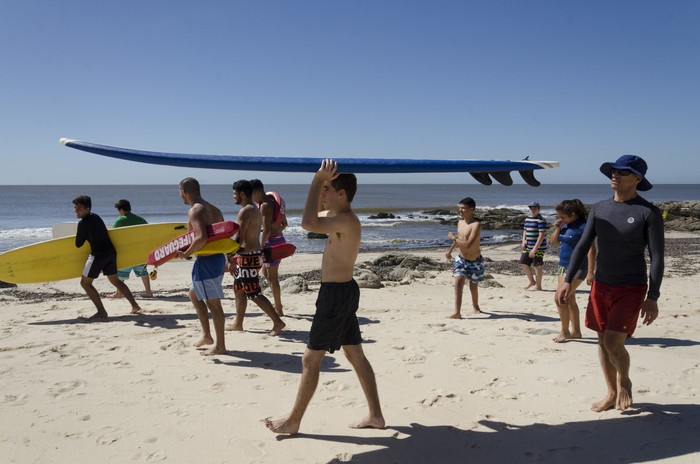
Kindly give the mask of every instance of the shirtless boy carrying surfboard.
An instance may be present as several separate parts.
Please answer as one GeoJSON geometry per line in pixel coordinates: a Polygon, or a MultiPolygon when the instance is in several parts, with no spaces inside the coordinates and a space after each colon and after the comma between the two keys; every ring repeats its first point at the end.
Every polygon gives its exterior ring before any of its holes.
{"type": "Polygon", "coordinates": [[[358,254],[361,238],[361,227],[359,219],[352,210],[351,202],[356,191],[356,179],[354,174],[337,174],[337,162],[329,159],[323,161],[312,182],[306,202],[301,225],[305,230],[330,235],[322,258],[321,283],[308,343],[302,359],[302,376],[295,403],[289,416],[279,419],[265,418],[266,425],[273,433],[294,435],[298,432],[302,418],[318,384],[321,363],[327,351],[331,353],[341,348],[352,365],[360,381],[369,406],[369,414],[358,422],[350,424],[350,428],[383,428],[385,424],[380,405],[374,372],[362,349],[360,331],[356,313],[359,303],[359,288],[353,278],[354,265],[358,254]]]}

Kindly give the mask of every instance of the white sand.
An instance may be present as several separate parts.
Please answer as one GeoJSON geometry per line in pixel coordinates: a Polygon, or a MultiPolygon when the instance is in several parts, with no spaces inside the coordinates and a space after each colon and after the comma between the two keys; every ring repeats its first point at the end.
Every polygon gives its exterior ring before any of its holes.
{"type": "MultiPolygon", "coordinates": [[[[317,289],[297,295],[284,294],[288,327],[278,338],[265,335],[272,324],[253,303],[249,308],[245,333],[227,333],[229,355],[206,358],[191,346],[199,336],[198,320],[186,296],[191,262],[176,262],[163,266],[153,286],[157,298],[141,301],[145,314],[132,316],[127,301],[104,299],[111,318],[107,323],[78,324],[75,317],[95,312],[76,280],[18,287],[26,293],[18,300],[16,290],[0,290],[0,462],[37,463],[168,462],[253,463],[400,463],[647,462],[700,463],[700,336],[700,291],[697,274],[664,279],[659,318],[651,327],[639,327],[629,345],[635,406],[631,411],[594,413],[588,407],[605,393],[593,331],[584,328],[584,339],[558,345],[551,341],[560,328],[553,300],[554,278],[546,275],[544,292],[524,292],[524,276],[493,275],[505,288],[480,288],[482,315],[461,320],[446,319],[453,305],[452,277],[447,271],[414,283],[362,290],[360,317],[367,356],[375,370],[387,427],[383,430],[352,430],[346,425],[366,415],[365,399],[350,365],[341,353],[326,356],[319,385],[297,437],[279,439],[263,426],[262,418],[287,414],[294,401],[317,289]]],[[[296,255],[282,263],[283,275],[319,268],[321,255],[296,255]]],[[[512,245],[484,249],[487,258],[516,261],[512,245]]],[[[95,281],[103,296],[113,290],[105,278],[95,281]]],[[[228,315],[233,314],[234,302],[229,298],[223,303],[228,315]]],[[[141,282],[132,278],[128,283],[138,296],[141,282]]],[[[360,261],[372,259],[376,254],[361,254],[360,261]]],[[[578,295],[579,305],[585,306],[585,294],[578,295]]],[[[440,252],[427,254],[442,260],[440,252]]]]}

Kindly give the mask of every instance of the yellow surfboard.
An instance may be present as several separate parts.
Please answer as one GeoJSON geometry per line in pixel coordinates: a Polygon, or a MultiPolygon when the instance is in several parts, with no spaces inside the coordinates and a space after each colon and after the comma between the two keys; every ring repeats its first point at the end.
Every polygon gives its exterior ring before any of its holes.
{"type": "MultiPolygon", "coordinates": [[[[71,236],[46,241],[22,247],[0,254],[0,281],[19,284],[54,281],[80,277],[91,248],[87,242],[80,248],[75,248],[75,237],[71,236]]],[[[117,251],[117,265],[119,269],[133,266],[145,263],[150,251],[165,242],[183,234],[187,229],[187,223],[154,223],[148,224],[109,229],[109,236],[117,251]]]]}

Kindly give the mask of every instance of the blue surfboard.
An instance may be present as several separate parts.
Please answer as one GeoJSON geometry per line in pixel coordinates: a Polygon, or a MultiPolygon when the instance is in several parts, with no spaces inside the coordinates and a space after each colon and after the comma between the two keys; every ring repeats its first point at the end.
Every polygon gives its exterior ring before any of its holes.
{"type": "MultiPolygon", "coordinates": [[[[399,159],[377,158],[333,158],[339,164],[339,172],[358,173],[429,173],[468,172],[478,181],[486,186],[493,183],[492,178],[504,185],[512,185],[511,172],[518,171],[527,184],[538,187],[541,183],[534,178],[534,170],[553,168],[559,167],[559,163],[552,161],[532,161],[528,160],[516,161],[444,159],[399,159]]],[[[312,173],[318,170],[323,158],[309,157],[237,156],[170,153],[138,150],[115,147],[63,138],[59,142],[68,147],[100,155],[131,161],[154,164],[195,168],[253,171],[304,172],[312,173]]]]}

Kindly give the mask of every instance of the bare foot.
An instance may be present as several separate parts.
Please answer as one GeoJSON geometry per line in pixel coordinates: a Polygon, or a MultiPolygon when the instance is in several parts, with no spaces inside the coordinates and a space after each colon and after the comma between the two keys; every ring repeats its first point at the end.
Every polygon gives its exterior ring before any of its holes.
{"type": "Polygon", "coordinates": [[[533,283],[535,282],[531,283],[525,287],[524,286],[524,290],[529,290],[537,284],[533,283]]]}
{"type": "Polygon", "coordinates": [[[264,420],[266,427],[274,433],[281,434],[294,435],[298,432],[300,424],[298,423],[293,423],[289,421],[289,418],[275,419],[269,417],[264,420]]]}
{"type": "Polygon", "coordinates": [[[108,318],[108,314],[106,311],[104,312],[99,311],[87,318],[82,316],[78,317],[79,320],[83,322],[92,322],[103,321],[107,319],[108,318]]]}
{"type": "Polygon", "coordinates": [[[139,314],[142,310],[143,309],[138,306],[134,306],[136,307],[132,307],[131,312],[131,314],[139,314]]]}
{"type": "Polygon", "coordinates": [[[630,408],[632,405],[632,384],[629,379],[622,384],[618,385],[618,389],[616,403],[616,408],[621,411],[630,408]]]}
{"type": "Polygon", "coordinates": [[[278,316],[282,317],[284,316],[284,312],[282,307],[278,308],[275,308],[275,312],[276,312],[278,316]]]}
{"type": "Polygon", "coordinates": [[[472,314],[479,315],[477,314],[482,314],[482,312],[479,307],[473,307],[472,312],[472,314]]]}
{"type": "Polygon", "coordinates": [[[582,334],[579,332],[574,332],[576,333],[572,333],[569,337],[571,339],[580,339],[582,338],[582,334]]]}
{"type": "Polygon", "coordinates": [[[117,298],[122,298],[123,296],[119,291],[115,291],[114,293],[108,296],[108,298],[119,299],[117,298]]]}
{"type": "Polygon", "coordinates": [[[572,337],[571,336],[568,332],[560,332],[558,336],[552,340],[556,343],[561,343],[565,342],[572,337]]]}
{"type": "Polygon", "coordinates": [[[223,347],[217,347],[215,346],[208,350],[199,353],[203,356],[222,355],[227,353],[227,350],[223,347]]]}
{"type": "Polygon", "coordinates": [[[591,410],[598,412],[602,412],[611,409],[615,406],[616,402],[616,393],[608,393],[605,398],[591,405],[591,410]]]}
{"type": "Polygon", "coordinates": [[[383,429],[385,426],[385,421],[382,416],[376,417],[371,417],[369,416],[356,423],[349,424],[349,427],[355,429],[370,428],[383,429]]]}
{"type": "Polygon", "coordinates": [[[528,291],[541,291],[543,290],[542,287],[538,286],[530,286],[525,289],[528,291]]]}
{"type": "Polygon", "coordinates": [[[267,334],[270,336],[275,336],[279,334],[286,326],[287,325],[283,322],[279,323],[281,324],[274,324],[272,330],[267,334]]]}
{"type": "Polygon", "coordinates": [[[447,318],[456,319],[462,319],[461,313],[457,312],[452,314],[453,315],[447,316],[447,318]]]}
{"type": "Polygon", "coordinates": [[[153,296],[154,296],[152,292],[144,292],[144,293],[143,297],[148,298],[153,298],[153,296]]]}
{"type": "Polygon", "coordinates": [[[242,324],[239,324],[234,323],[227,325],[225,328],[226,331],[238,331],[242,332],[243,331],[243,327],[242,324]]]}
{"type": "Polygon", "coordinates": [[[214,339],[210,336],[203,336],[199,341],[194,344],[194,347],[198,348],[203,346],[206,345],[210,345],[214,344],[214,339]]]}

